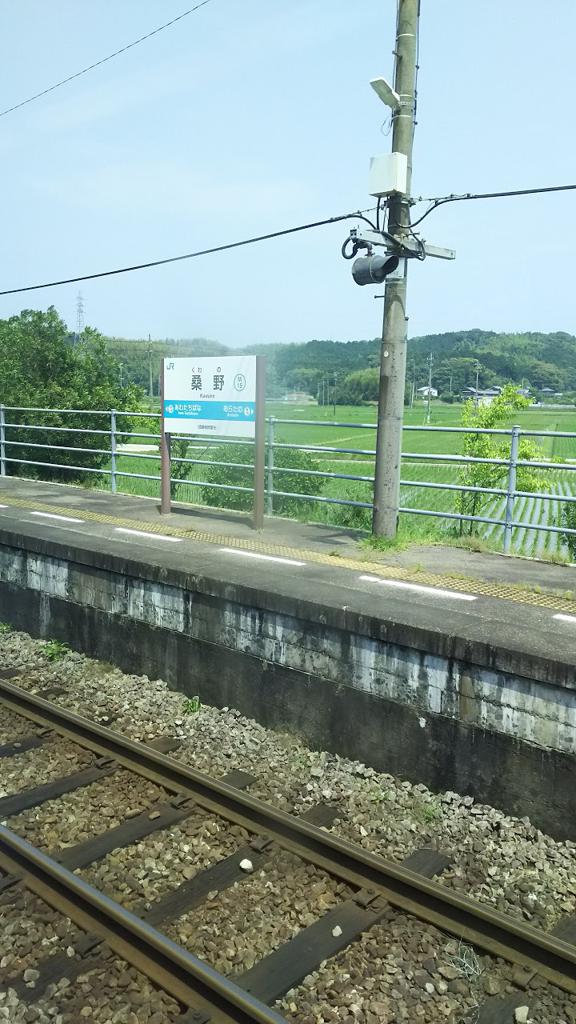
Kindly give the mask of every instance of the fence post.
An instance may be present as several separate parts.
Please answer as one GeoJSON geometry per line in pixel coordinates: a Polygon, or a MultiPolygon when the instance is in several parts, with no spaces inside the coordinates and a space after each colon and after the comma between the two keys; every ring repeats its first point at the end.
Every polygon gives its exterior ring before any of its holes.
{"type": "Polygon", "coordinates": [[[504,543],[504,552],[509,553],[511,548],[512,538],[512,526],[517,476],[517,467],[520,427],[516,424],[512,429],[509,467],[508,474],[507,492],[505,514],[504,543]]]}
{"type": "Polygon", "coordinates": [[[268,420],[268,442],[267,481],[266,496],[267,494],[267,515],[273,516],[273,478],[274,464],[275,420],[275,416],[270,416],[268,420]]]}
{"type": "Polygon", "coordinates": [[[6,437],[5,433],[6,429],[5,424],[6,420],[5,413],[5,408],[4,404],[0,404],[0,476],[6,476],[6,458],[5,445],[6,437]]]}
{"type": "Polygon", "coordinates": [[[111,489],[112,493],[116,493],[117,489],[116,472],[116,410],[112,409],[110,413],[111,445],[111,489]]]}
{"type": "Polygon", "coordinates": [[[265,432],[266,368],[266,356],[256,356],[256,411],[254,457],[254,491],[253,528],[257,530],[262,530],[264,526],[266,437],[265,432]]]}

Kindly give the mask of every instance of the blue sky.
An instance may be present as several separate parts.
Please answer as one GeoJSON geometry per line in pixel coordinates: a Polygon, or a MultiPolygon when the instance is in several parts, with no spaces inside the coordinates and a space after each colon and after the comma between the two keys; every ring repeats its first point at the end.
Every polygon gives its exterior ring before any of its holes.
{"type": "MultiPolygon", "coordinates": [[[[0,120],[0,152],[3,202],[0,259],[1,289],[160,258],[369,206],[367,175],[369,156],[390,149],[390,138],[380,131],[387,112],[367,84],[378,73],[391,79],[395,0],[212,0],[205,8],[86,76],[0,120]]],[[[575,0],[557,0],[548,12],[537,0],[422,0],[419,102],[414,159],[413,193],[426,196],[576,182],[576,147],[573,131],[575,0]]],[[[82,285],[87,321],[105,333],[135,337],[210,337],[231,345],[316,338],[353,339],[379,335],[382,305],[371,288],[356,287],[339,249],[348,229],[340,225],[226,254],[82,285]]],[[[576,192],[555,196],[454,204],[426,220],[428,240],[457,249],[456,263],[428,260],[409,269],[410,335],[475,327],[499,330],[576,330],[573,293],[576,192]]],[[[4,108],[101,57],[187,9],[187,0],[54,0],[20,0],[4,7],[0,49],[0,106],[4,108]]],[[[0,299],[0,317],[53,304],[73,326],[78,285],[0,299]]]]}

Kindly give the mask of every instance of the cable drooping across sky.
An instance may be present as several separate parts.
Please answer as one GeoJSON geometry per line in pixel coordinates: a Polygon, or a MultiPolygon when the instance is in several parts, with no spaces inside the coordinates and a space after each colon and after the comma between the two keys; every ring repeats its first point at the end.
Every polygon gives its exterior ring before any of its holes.
{"type": "Polygon", "coordinates": [[[139,264],[90,274],[70,277],[53,281],[0,291],[0,296],[36,290],[89,280],[118,275],[209,255],[305,231],[350,219],[361,219],[367,221],[371,227],[376,228],[364,215],[375,208],[369,209],[332,217],[325,219],[240,240],[180,255],[147,262],[139,264]]]}
{"type": "Polygon", "coordinates": [[[0,111],[0,118],[40,98],[109,61],[180,21],[192,13],[211,2],[211,0],[202,0],[202,1],[171,20],[124,46],[116,51],[71,75],[10,107],[0,111]]]}
{"type": "MultiPolygon", "coordinates": [[[[305,231],[350,219],[361,219],[367,222],[374,231],[378,229],[364,214],[374,211],[375,207],[370,208],[256,236],[180,255],[115,269],[30,285],[0,291],[0,296],[32,291],[132,272],[221,252],[305,231]]],[[[414,202],[430,201],[432,205],[420,218],[409,225],[411,230],[418,225],[431,213],[440,206],[450,202],[510,197],[576,190],[575,184],[488,193],[454,195],[427,200],[420,198],[414,202]]]]}

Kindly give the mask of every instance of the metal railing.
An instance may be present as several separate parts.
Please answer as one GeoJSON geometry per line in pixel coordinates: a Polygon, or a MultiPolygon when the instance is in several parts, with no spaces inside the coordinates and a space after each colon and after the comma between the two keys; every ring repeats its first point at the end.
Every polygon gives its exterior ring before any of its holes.
{"type": "MultiPolygon", "coordinates": [[[[527,500],[550,503],[556,508],[576,502],[576,432],[525,430],[519,427],[484,429],[466,427],[418,426],[404,426],[405,433],[417,432],[427,435],[496,435],[509,441],[505,457],[475,457],[458,453],[406,451],[401,455],[405,467],[417,461],[425,466],[451,468],[457,476],[453,482],[432,478],[414,479],[402,476],[401,489],[425,493],[436,492],[452,495],[475,494],[487,498],[483,514],[470,514],[447,507],[427,507],[418,503],[400,505],[401,514],[439,519],[447,523],[478,523],[490,531],[501,530],[504,551],[511,551],[516,531],[534,531],[539,534],[573,535],[576,531],[557,522],[525,520],[518,508],[525,508],[527,500]],[[520,437],[573,440],[574,462],[519,458],[520,437]],[[479,486],[457,477],[464,467],[475,465],[501,466],[501,479],[493,486],[479,486]],[[517,489],[518,469],[526,466],[542,475],[548,473],[541,491],[517,489]],[[559,487],[552,474],[567,474],[571,485],[559,487]]],[[[66,474],[108,478],[111,492],[122,489],[122,479],[160,483],[159,473],[137,472],[123,467],[123,456],[158,465],[159,452],[126,450],[125,443],[139,441],[154,449],[160,440],[160,432],[142,429],[143,425],[159,424],[159,414],[110,410],[51,409],[39,407],[12,407],[0,405],[0,475],[7,476],[11,466],[28,466],[66,474]],[[45,451],[64,453],[58,462],[41,457],[45,451]],[[70,425],[74,417],[82,417],[83,423],[94,422],[94,427],[70,425]],[[39,423],[37,414],[59,422],[39,423]],[[68,457],[91,455],[84,463],[68,457]],[[62,444],[57,443],[59,435],[64,435],[62,444]]],[[[267,418],[267,459],[265,491],[267,513],[272,516],[283,499],[314,504],[372,510],[373,473],[339,472],[338,461],[374,463],[375,448],[281,441],[277,434],[287,428],[330,429],[371,432],[375,439],[376,423],[355,423],[332,420],[307,420],[271,417],[267,418]],[[337,490],[333,494],[305,493],[297,488],[297,480],[304,477],[329,482],[346,482],[360,485],[369,493],[347,497],[337,490]],[[282,451],[302,451],[316,458],[327,456],[331,469],[277,465],[276,454],[282,451]],[[278,486],[288,478],[295,480],[296,488],[278,486]]],[[[184,456],[172,456],[172,466],[211,467],[216,463],[209,457],[210,447],[243,446],[250,457],[253,441],[178,434],[189,446],[184,456]],[[198,445],[199,455],[190,457],[192,446],[198,445]]],[[[174,488],[187,486],[250,493],[253,486],[173,475],[171,483],[174,488]]],[[[251,471],[251,456],[246,462],[217,460],[218,467],[251,471]]]]}

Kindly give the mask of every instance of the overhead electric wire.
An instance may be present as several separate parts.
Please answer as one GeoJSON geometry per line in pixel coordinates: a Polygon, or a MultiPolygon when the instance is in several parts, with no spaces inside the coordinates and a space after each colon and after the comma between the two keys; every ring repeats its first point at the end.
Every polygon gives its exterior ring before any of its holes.
{"type": "MultiPolygon", "coordinates": [[[[10,288],[0,291],[0,295],[15,295],[21,292],[35,292],[45,288],[57,288],[61,285],[73,285],[83,281],[93,281],[98,278],[108,278],[121,273],[130,273],[135,270],[144,270],[153,267],[209,255],[252,245],[258,242],[265,242],[302,231],[311,230],[315,227],[323,227],[328,224],[335,224],[343,220],[365,220],[374,231],[378,229],[366,215],[376,209],[379,222],[379,211],[375,206],[352,213],[343,213],[336,217],[329,217],[277,231],[273,231],[236,242],[231,242],[190,253],[154,260],[147,263],[136,263],[132,266],[119,267],[113,270],[101,270],[96,273],[80,274],[74,278],[64,278],[57,281],[49,281],[39,285],[27,285],[21,288],[10,288]]],[[[441,206],[447,203],[461,203],[469,200],[498,199],[520,196],[534,196],[561,191],[576,191],[576,184],[569,185],[550,185],[540,188],[520,188],[494,193],[467,193],[461,196],[443,196],[436,199],[417,199],[416,203],[428,202],[432,204],[421,217],[407,225],[410,231],[441,206]]],[[[379,231],[387,237],[386,231],[379,231]]]]}
{"type": "Polygon", "coordinates": [[[552,186],[537,188],[486,193],[454,195],[432,198],[419,198],[414,202],[429,202],[433,205],[417,220],[411,222],[410,227],[413,228],[417,226],[437,208],[448,203],[464,201],[511,197],[558,192],[563,191],[576,190],[576,184],[571,184],[567,185],[552,186]]]}
{"type": "Polygon", "coordinates": [[[207,4],[212,0],[203,0],[176,17],[103,58],[47,88],[0,112],[0,118],[34,101],[109,61],[178,22],[207,4]]]}
{"type": "Polygon", "coordinates": [[[305,231],[350,219],[360,219],[365,221],[374,229],[373,223],[363,214],[373,211],[374,207],[367,209],[333,217],[249,238],[204,249],[189,253],[112,270],[83,275],[27,286],[0,291],[1,296],[37,290],[127,273],[225,251],[305,231]]]}

